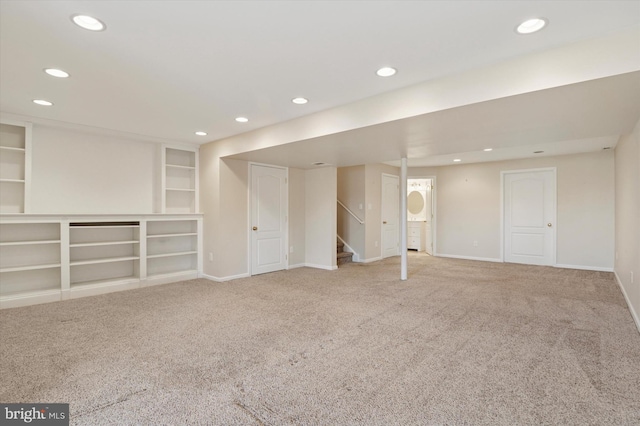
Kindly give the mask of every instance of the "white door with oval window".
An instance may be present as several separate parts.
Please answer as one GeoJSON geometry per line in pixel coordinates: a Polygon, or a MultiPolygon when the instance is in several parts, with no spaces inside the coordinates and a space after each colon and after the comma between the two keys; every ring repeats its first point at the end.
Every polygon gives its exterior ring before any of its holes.
{"type": "Polygon", "coordinates": [[[251,175],[251,275],[266,273],[286,269],[287,265],[286,243],[287,239],[287,196],[286,185],[287,169],[251,164],[251,175]]]}
{"type": "Polygon", "coordinates": [[[504,262],[540,265],[555,265],[556,258],[556,169],[551,169],[503,172],[504,202],[504,262]]]}

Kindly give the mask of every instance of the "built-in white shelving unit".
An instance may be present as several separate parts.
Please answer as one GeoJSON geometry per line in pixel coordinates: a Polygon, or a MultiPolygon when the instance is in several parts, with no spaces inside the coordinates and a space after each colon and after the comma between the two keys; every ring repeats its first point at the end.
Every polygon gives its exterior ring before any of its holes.
{"type": "Polygon", "coordinates": [[[30,156],[31,124],[20,122],[4,122],[0,123],[0,213],[23,213],[28,212],[28,197],[30,174],[30,156]]]}
{"type": "Polygon", "coordinates": [[[14,214],[0,216],[0,308],[6,308],[55,301],[195,278],[202,273],[202,215],[142,215],[88,216],[74,215],[62,216],[14,214]]]}
{"type": "Polygon", "coordinates": [[[162,212],[165,213],[183,214],[188,213],[197,213],[199,209],[198,202],[198,152],[197,148],[174,147],[170,146],[162,146],[162,212]]]}
{"type": "Polygon", "coordinates": [[[193,220],[175,220],[171,221],[161,220],[148,221],[147,236],[147,272],[149,276],[154,276],[173,273],[180,271],[190,270],[194,272],[198,271],[198,223],[193,220]]]}
{"type": "Polygon", "coordinates": [[[9,224],[0,223],[0,300],[18,295],[23,296],[33,296],[42,298],[46,301],[54,300],[59,296],[61,285],[61,233],[60,222],[18,222],[9,224]]]}
{"type": "Polygon", "coordinates": [[[118,280],[138,280],[140,256],[139,247],[139,237],[140,222],[73,222],[69,224],[70,234],[70,282],[71,288],[118,280]]]}

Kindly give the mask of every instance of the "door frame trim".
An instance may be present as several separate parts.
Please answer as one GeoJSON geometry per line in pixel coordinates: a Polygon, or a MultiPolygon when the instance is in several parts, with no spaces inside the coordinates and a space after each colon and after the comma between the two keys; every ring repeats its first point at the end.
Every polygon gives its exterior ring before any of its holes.
{"type": "Polygon", "coordinates": [[[552,172],[555,186],[555,196],[554,203],[555,205],[553,221],[554,225],[554,230],[552,240],[553,249],[552,260],[552,266],[557,266],[557,216],[558,204],[557,200],[558,196],[557,167],[546,167],[544,168],[516,169],[512,170],[504,170],[500,171],[500,258],[501,262],[505,263],[505,220],[504,216],[505,200],[505,187],[504,183],[506,174],[511,174],[537,172],[545,172],[550,171],[552,172]]]}
{"type": "Polygon", "coordinates": [[[277,169],[285,170],[285,221],[286,225],[285,230],[285,253],[286,261],[284,270],[288,270],[290,261],[289,256],[289,168],[270,164],[255,162],[248,162],[247,201],[247,207],[248,211],[247,220],[247,270],[249,276],[253,276],[252,266],[253,252],[251,228],[252,224],[252,167],[255,166],[267,167],[277,169]]]}
{"type": "MultiPolygon", "coordinates": [[[[381,175],[380,210],[380,238],[380,258],[385,260],[384,253],[384,245],[382,241],[384,233],[384,229],[382,221],[383,203],[384,203],[383,192],[383,180],[384,176],[391,177],[397,179],[398,185],[398,196],[401,197],[400,190],[400,176],[382,172],[381,175]]],[[[401,207],[400,202],[400,198],[398,198],[398,204],[397,208],[399,213],[398,222],[398,242],[397,253],[394,255],[389,257],[399,256],[401,254],[400,245],[400,232],[400,221],[402,220],[402,216],[400,211],[401,207]]],[[[404,219],[406,221],[406,214],[404,219]]]]}

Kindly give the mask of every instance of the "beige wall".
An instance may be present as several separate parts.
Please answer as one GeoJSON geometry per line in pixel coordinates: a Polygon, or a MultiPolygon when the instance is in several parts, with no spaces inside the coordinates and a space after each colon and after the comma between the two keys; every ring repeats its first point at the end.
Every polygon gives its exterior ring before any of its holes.
{"type": "Polygon", "coordinates": [[[640,330],[640,120],[631,134],[620,139],[615,151],[616,179],[615,190],[616,202],[615,251],[616,255],[615,266],[615,273],[623,289],[637,325],[640,330]],[[630,280],[633,272],[633,282],[630,280]]]}
{"type": "Polygon", "coordinates": [[[216,265],[220,262],[215,262],[219,258],[217,237],[219,234],[218,229],[220,228],[219,211],[220,160],[217,156],[216,148],[215,144],[205,144],[200,148],[199,179],[200,199],[199,201],[200,209],[203,214],[203,273],[208,276],[212,277],[216,277],[218,272],[216,265]],[[213,260],[209,258],[211,253],[213,260]]]}
{"type": "Polygon", "coordinates": [[[301,266],[305,264],[305,245],[306,223],[306,201],[305,192],[306,183],[305,170],[290,168],[288,173],[289,179],[289,267],[301,266]]]}
{"type": "Polygon", "coordinates": [[[63,214],[143,214],[159,212],[160,178],[159,162],[160,146],[153,143],[124,139],[45,126],[37,124],[33,126],[32,143],[31,213],[63,214]]]}
{"type": "Polygon", "coordinates": [[[208,144],[201,147],[200,154],[200,208],[203,214],[203,272],[206,276],[216,279],[228,279],[248,274],[248,162],[239,160],[221,159],[217,157],[216,148],[214,144],[208,144]]]}
{"type": "Polygon", "coordinates": [[[339,206],[337,208],[337,230],[338,234],[357,254],[359,258],[363,258],[365,253],[365,230],[366,226],[365,203],[365,166],[355,166],[351,167],[337,168],[337,198],[355,214],[360,219],[365,221],[364,225],[359,223],[356,219],[343,208],[339,206]]]}
{"type": "Polygon", "coordinates": [[[241,160],[223,159],[220,162],[220,177],[221,181],[220,194],[220,219],[224,226],[219,230],[218,245],[219,277],[226,277],[244,274],[249,272],[249,180],[249,163],[241,160]]]}
{"type": "Polygon", "coordinates": [[[612,270],[614,247],[614,154],[610,150],[601,152],[497,162],[427,168],[411,168],[409,176],[436,176],[437,254],[501,261],[500,220],[500,175],[501,171],[555,167],[557,172],[557,265],[589,269],[612,270]],[[473,241],[478,241],[478,247],[473,246],[473,241]]]}
{"type": "Polygon", "coordinates": [[[366,225],[365,250],[365,256],[364,261],[369,261],[376,260],[381,258],[381,243],[382,221],[381,217],[382,177],[382,173],[399,176],[400,172],[398,168],[382,164],[365,165],[365,183],[366,187],[365,192],[366,225]]]}
{"type": "Polygon", "coordinates": [[[364,221],[364,225],[360,224],[341,208],[338,208],[338,233],[358,254],[358,261],[365,262],[375,261],[381,258],[381,199],[382,175],[387,174],[399,176],[399,168],[382,164],[369,164],[364,166],[347,167],[338,169],[338,199],[350,208],[358,217],[364,221]]]}
{"type": "Polygon", "coordinates": [[[306,225],[305,240],[305,262],[307,266],[317,267],[325,269],[336,269],[336,235],[337,231],[336,214],[337,182],[337,169],[333,167],[325,167],[317,169],[307,170],[305,178],[305,206],[306,216],[305,221],[306,225]]]}
{"type": "MultiPolygon", "coordinates": [[[[200,152],[200,204],[204,219],[204,263],[203,272],[205,276],[218,280],[226,280],[249,275],[249,228],[248,224],[249,204],[249,162],[242,160],[220,158],[220,145],[216,143],[202,145],[200,152]],[[208,260],[211,252],[213,260],[208,260]]],[[[292,168],[289,172],[289,210],[288,214],[289,226],[289,265],[294,267],[305,265],[331,269],[336,268],[336,257],[335,253],[337,178],[336,168],[325,168],[310,170],[303,170],[292,168]]]]}

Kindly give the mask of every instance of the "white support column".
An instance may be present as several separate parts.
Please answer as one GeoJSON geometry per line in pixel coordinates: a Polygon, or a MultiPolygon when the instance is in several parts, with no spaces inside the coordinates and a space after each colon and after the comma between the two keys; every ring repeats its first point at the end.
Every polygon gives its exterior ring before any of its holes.
{"type": "Polygon", "coordinates": [[[407,280],[407,158],[401,158],[401,165],[400,188],[400,216],[401,236],[400,246],[401,254],[401,280],[407,280]]]}

